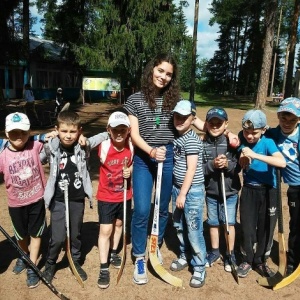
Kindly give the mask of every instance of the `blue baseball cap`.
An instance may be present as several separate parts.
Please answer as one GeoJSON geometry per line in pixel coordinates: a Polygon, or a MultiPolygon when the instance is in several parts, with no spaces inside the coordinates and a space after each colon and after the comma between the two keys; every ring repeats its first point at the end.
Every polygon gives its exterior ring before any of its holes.
{"type": "Polygon", "coordinates": [[[224,121],[224,120],[228,120],[228,116],[226,112],[223,108],[219,107],[214,107],[210,109],[209,109],[206,115],[206,121],[210,121],[214,117],[224,121]]]}
{"type": "Polygon", "coordinates": [[[180,100],[176,105],[173,111],[173,112],[177,112],[178,114],[186,116],[191,114],[195,116],[196,114],[196,107],[194,102],[193,101],[185,100],[180,100]]]}
{"type": "Polygon", "coordinates": [[[252,110],[247,111],[242,120],[242,127],[246,129],[254,128],[253,129],[263,128],[267,125],[267,121],[266,116],[261,110],[256,109],[252,109],[252,110]],[[248,124],[245,123],[250,122],[252,123],[252,125],[248,124]]]}
{"type": "Polygon", "coordinates": [[[300,117],[300,99],[295,97],[291,97],[284,99],[280,104],[279,109],[278,107],[277,113],[282,112],[288,112],[293,114],[298,117],[300,117]]]}

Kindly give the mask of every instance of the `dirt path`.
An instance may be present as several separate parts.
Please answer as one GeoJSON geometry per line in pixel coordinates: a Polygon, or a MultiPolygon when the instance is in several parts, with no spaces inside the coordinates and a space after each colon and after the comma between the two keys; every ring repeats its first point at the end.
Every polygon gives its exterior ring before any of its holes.
{"type": "MultiPolygon", "coordinates": [[[[189,288],[189,282],[191,275],[190,271],[186,269],[178,274],[172,273],[182,278],[184,283],[184,289],[175,288],[163,282],[150,271],[148,284],[144,286],[137,286],[132,282],[133,266],[130,257],[131,244],[127,245],[127,259],[124,273],[118,285],[116,285],[117,269],[111,269],[111,286],[106,290],[100,290],[97,286],[97,281],[99,270],[99,255],[97,246],[98,228],[98,220],[96,204],[94,210],[90,209],[87,202],[83,227],[83,254],[85,258],[84,268],[89,276],[84,288],[80,287],[70,272],[63,258],[64,252],[60,255],[56,277],[53,281],[53,285],[61,292],[71,299],[76,300],[90,300],[99,298],[112,299],[133,299],[137,300],[152,299],[170,299],[174,300],[197,299],[201,298],[215,300],[226,299],[249,299],[264,300],[269,298],[276,299],[299,299],[300,289],[300,278],[291,285],[278,291],[273,291],[260,286],[255,282],[259,275],[253,270],[246,279],[239,279],[241,284],[237,285],[231,274],[224,271],[222,262],[207,269],[207,278],[205,286],[200,289],[189,288]]],[[[0,299],[9,300],[58,299],[43,283],[37,289],[29,290],[26,285],[26,274],[13,275],[12,270],[18,254],[1,233],[0,236],[0,299]]],[[[105,130],[108,115],[115,105],[103,104],[88,104],[77,109],[83,120],[83,126],[86,137],[94,134],[105,130]]],[[[168,269],[171,262],[175,257],[177,252],[177,240],[170,218],[162,251],[165,269],[168,269]]],[[[0,223],[12,237],[12,230],[7,207],[6,193],[4,183],[0,180],[0,196],[1,202],[0,223]]],[[[226,109],[228,113],[230,122],[229,128],[236,134],[241,128],[241,119],[245,111],[234,109],[226,109]]],[[[91,156],[91,176],[93,183],[94,191],[96,191],[98,180],[98,162],[95,149],[91,156]]],[[[285,238],[287,241],[288,223],[288,208],[286,202],[286,187],[282,185],[283,195],[283,205],[285,238]]],[[[269,264],[276,271],[278,263],[278,254],[277,231],[276,234],[269,264]]],[[[45,256],[47,250],[48,232],[45,232],[43,242],[39,267],[43,268],[45,256]]],[[[268,123],[274,127],[277,123],[276,114],[274,110],[267,110],[268,123]]],[[[207,108],[198,108],[198,116],[204,119],[207,108]]],[[[240,226],[238,222],[236,248],[238,251],[240,226]]],[[[225,253],[225,244],[222,240],[221,253],[225,253]]],[[[208,243],[208,231],[205,225],[205,236],[208,243]]],[[[49,213],[47,213],[47,221],[49,226],[49,213]]],[[[46,175],[49,170],[45,168],[46,175]]],[[[3,130],[0,137],[4,136],[3,130]]]]}

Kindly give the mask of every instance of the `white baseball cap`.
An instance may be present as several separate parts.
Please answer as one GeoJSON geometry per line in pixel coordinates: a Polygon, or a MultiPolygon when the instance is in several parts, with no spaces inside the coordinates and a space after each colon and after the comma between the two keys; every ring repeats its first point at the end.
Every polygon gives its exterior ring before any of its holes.
{"type": "Polygon", "coordinates": [[[115,112],[111,114],[108,120],[108,126],[113,127],[113,128],[118,126],[120,125],[124,125],[128,127],[130,127],[130,122],[128,117],[125,113],[121,112],[115,112]]]}
{"type": "Polygon", "coordinates": [[[28,118],[25,114],[17,112],[16,112],[8,115],[7,115],[5,123],[5,128],[6,132],[9,132],[16,129],[27,131],[30,129],[30,122],[28,118]]]}

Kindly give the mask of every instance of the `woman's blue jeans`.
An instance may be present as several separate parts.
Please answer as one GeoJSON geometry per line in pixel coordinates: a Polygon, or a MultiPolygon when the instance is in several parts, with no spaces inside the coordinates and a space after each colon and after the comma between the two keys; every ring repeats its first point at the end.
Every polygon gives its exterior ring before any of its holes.
{"type": "MultiPolygon", "coordinates": [[[[151,199],[153,184],[156,179],[157,173],[157,162],[149,157],[145,152],[139,151],[137,148],[133,163],[133,198],[134,206],[133,210],[131,227],[132,241],[132,252],[135,257],[140,257],[145,256],[147,243],[148,231],[148,226],[151,207],[151,199]]],[[[158,242],[160,245],[163,241],[163,236],[168,222],[169,204],[171,198],[172,186],[173,160],[173,144],[166,145],[167,150],[166,159],[163,163],[163,167],[160,200],[159,225],[159,231],[158,242]]]]}
{"type": "Polygon", "coordinates": [[[187,194],[184,209],[178,209],[176,206],[176,200],[180,191],[179,187],[173,186],[172,195],[173,224],[177,232],[177,234],[180,244],[180,257],[186,258],[188,251],[191,251],[192,257],[191,261],[194,271],[200,272],[205,270],[206,258],[206,246],[203,231],[203,212],[205,200],[205,189],[204,184],[199,184],[201,185],[192,186],[187,194]]]}

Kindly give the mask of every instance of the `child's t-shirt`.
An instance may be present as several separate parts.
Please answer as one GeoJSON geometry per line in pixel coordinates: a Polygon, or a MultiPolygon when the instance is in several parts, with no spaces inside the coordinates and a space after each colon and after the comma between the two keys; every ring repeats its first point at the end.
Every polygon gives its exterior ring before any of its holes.
{"type": "MultiPolygon", "coordinates": [[[[99,183],[96,197],[99,201],[114,202],[116,203],[123,202],[124,183],[123,172],[124,163],[126,157],[128,160],[128,167],[132,166],[133,148],[130,141],[127,142],[123,150],[119,151],[113,146],[110,139],[103,141],[99,146],[99,150],[98,154],[100,158],[99,183]]],[[[127,192],[126,196],[129,201],[132,197],[132,190],[130,180],[127,180],[127,192]]]]}
{"type": "Polygon", "coordinates": [[[192,184],[193,185],[204,183],[204,175],[202,166],[202,162],[203,144],[197,134],[191,129],[186,133],[180,136],[174,140],[174,167],[173,171],[174,179],[173,183],[178,186],[181,187],[183,183],[186,173],[187,169],[187,155],[198,155],[197,168],[193,179],[192,184]]]}
{"type": "Polygon", "coordinates": [[[43,144],[37,141],[28,141],[25,147],[22,151],[13,151],[6,147],[0,155],[0,172],[4,174],[4,179],[8,197],[8,207],[22,207],[36,202],[43,198],[45,183],[46,183],[43,169],[40,161],[39,154],[42,149],[43,144]]]}
{"type": "Polygon", "coordinates": [[[64,180],[68,180],[68,194],[70,202],[80,202],[84,200],[86,195],[84,191],[82,179],[79,173],[75,156],[74,149],[75,145],[70,148],[64,148],[61,144],[59,149],[60,153],[60,158],[58,174],[56,182],[55,192],[53,198],[56,201],[61,202],[65,202],[64,195],[64,180]]]}
{"type": "Polygon", "coordinates": [[[286,167],[281,170],[282,176],[285,183],[292,186],[300,186],[300,178],[299,159],[298,144],[300,131],[299,133],[299,126],[294,134],[290,135],[284,135],[280,130],[278,133],[277,145],[281,152],[285,158],[287,164],[286,167]]]}
{"type": "MultiPolygon", "coordinates": [[[[243,170],[244,184],[264,184],[276,187],[276,183],[275,168],[272,166],[266,163],[256,159],[252,159],[252,161],[249,167],[243,170]]],[[[275,143],[272,139],[262,136],[260,140],[256,144],[252,144],[245,142],[244,146],[249,147],[253,151],[258,154],[270,156],[279,151],[275,143]]]]}

